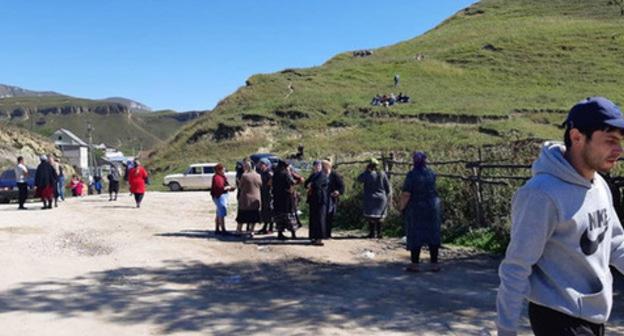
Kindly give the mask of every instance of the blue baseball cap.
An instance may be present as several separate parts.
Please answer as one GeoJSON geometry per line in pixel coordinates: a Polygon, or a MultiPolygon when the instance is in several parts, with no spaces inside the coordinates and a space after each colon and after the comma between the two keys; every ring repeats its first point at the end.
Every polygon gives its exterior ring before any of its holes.
{"type": "Polygon", "coordinates": [[[615,127],[620,129],[624,129],[624,119],[620,110],[614,103],[606,98],[597,96],[587,98],[574,105],[570,111],[564,124],[570,128],[576,128],[590,126],[602,125],[602,124],[615,127]]]}

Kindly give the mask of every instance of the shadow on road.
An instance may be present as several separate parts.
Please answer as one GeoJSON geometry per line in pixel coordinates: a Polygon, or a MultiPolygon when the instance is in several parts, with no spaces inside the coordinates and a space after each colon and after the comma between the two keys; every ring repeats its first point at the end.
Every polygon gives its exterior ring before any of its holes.
{"type": "Polygon", "coordinates": [[[240,242],[245,244],[264,245],[311,245],[311,240],[306,238],[290,238],[290,233],[285,233],[289,238],[285,240],[281,240],[277,239],[277,236],[261,235],[252,236],[249,234],[237,234],[230,232],[223,235],[215,235],[215,231],[201,230],[183,230],[179,232],[154,234],[155,236],[164,237],[190,238],[193,239],[214,239],[227,242],[240,242]]]}
{"type": "Polygon", "coordinates": [[[298,258],[287,262],[214,264],[210,265],[199,262],[168,261],[162,268],[122,268],[90,273],[70,279],[23,283],[11,289],[0,293],[0,312],[53,313],[65,318],[87,313],[93,313],[119,324],[148,322],[159,327],[166,333],[181,331],[210,331],[214,334],[241,334],[278,332],[282,326],[289,326],[290,334],[313,334],[320,325],[372,328],[379,330],[412,330],[417,322],[432,332],[447,333],[451,326],[442,322],[451,320],[477,326],[494,319],[494,300],[497,283],[494,266],[491,261],[477,260],[446,264],[447,275],[425,273],[416,275],[404,273],[400,264],[356,265],[329,264],[298,258]]]}

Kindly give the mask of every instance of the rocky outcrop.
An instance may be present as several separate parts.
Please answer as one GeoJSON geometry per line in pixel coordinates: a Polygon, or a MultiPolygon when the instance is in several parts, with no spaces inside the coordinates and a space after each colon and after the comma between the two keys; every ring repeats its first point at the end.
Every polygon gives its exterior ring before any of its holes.
{"type": "Polygon", "coordinates": [[[127,107],[131,112],[151,112],[152,110],[151,108],[146,105],[136,101],[129,99],[121,97],[110,97],[112,98],[108,98],[101,100],[103,101],[122,104],[123,105],[127,107]]]}
{"type": "Polygon", "coordinates": [[[53,154],[60,157],[61,153],[52,142],[44,138],[34,134],[24,129],[4,125],[0,125],[0,169],[3,170],[14,165],[18,156],[23,156],[27,165],[33,167],[37,165],[41,154],[53,154]]]}
{"type": "Polygon", "coordinates": [[[0,84],[0,98],[25,97],[33,97],[56,96],[61,96],[61,94],[55,92],[49,91],[33,91],[24,89],[19,87],[0,84]]]}
{"type": "Polygon", "coordinates": [[[190,111],[188,112],[182,112],[170,115],[169,117],[176,120],[180,122],[187,122],[195,119],[198,118],[206,113],[206,111],[190,111]]]}
{"type": "Polygon", "coordinates": [[[84,105],[69,105],[45,107],[15,106],[8,107],[6,106],[0,106],[0,119],[27,119],[38,116],[80,114],[92,112],[101,115],[108,115],[126,113],[130,112],[125,105],[118,103],[103,103],[105,104],[88,106],[84,105]]]}

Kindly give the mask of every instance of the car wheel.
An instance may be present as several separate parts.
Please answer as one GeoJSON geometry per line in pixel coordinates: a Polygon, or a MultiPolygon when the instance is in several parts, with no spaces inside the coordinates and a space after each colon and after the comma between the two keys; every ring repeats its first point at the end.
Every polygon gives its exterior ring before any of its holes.
{"type": "Polygon", "coordinates": [[[182,189],[179,183],[175,182],[170,182],[168,186],[169,186],[170,191],[177,192],[177,191],[181,191],[182,189]]]}

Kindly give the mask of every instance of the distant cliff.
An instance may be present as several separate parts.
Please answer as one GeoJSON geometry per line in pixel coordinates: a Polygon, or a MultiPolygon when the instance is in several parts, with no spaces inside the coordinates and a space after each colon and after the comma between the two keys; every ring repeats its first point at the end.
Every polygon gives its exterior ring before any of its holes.
{"type": "Polygon", "coordinates": [[[60,94],[55,92],[49,91],[35,91],[24,89],[19,87],[0,84],[0,98],[24,97],[28,97],[59,96],[63,96],[60,94]]]}

